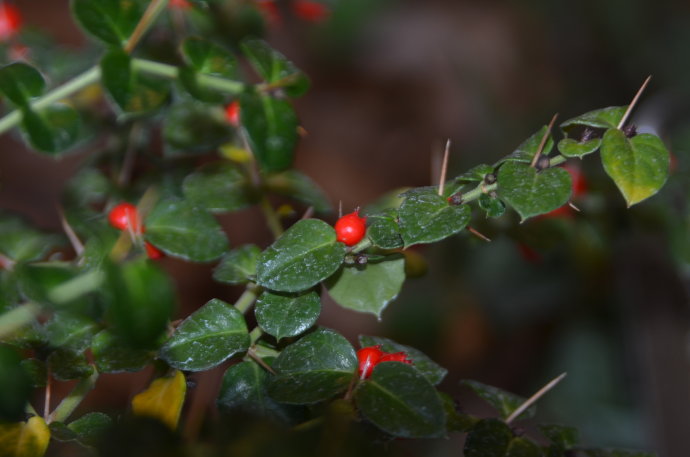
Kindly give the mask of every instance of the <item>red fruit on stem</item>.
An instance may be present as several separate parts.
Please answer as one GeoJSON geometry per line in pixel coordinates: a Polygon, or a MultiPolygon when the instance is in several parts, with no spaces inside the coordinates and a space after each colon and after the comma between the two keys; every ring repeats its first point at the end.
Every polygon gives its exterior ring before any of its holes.
{"type": "Polygon", "coordinates": [[[325,21],[330,16],[330,12],[327,6],[320,2],[307,0],[299,0],[293,3],[293,11],[297,17],[305,21],[317,23],[325,21]]]}
{"type": "Polygon", "coordinates": [[[17,33],[21,26],[21,16],[18,9],[10,3],[2,2],[0,5],[0,41],[5,41],[9,39],[17,33]]]}
{"type": "Polygon", "coordinates": [[[108,215],[109,224],[115,228],[121,230],[126,230],[130,229],[136,232],[141,232],[143,231],[141,226],[137,209],[135,205],[124,202],[126,203],[121,203],[112,208],[108,215]]]}
{"type": "Polygon", "coordinates": [[[144,244],[145,250],[149,258],[154,260],[159,259],[165,256],[163,252],[147,241],[144,244]]]}
{"type": "Polygon", "coordinates": [[[384,355],[379,359],[378,363],[389,362],[400,362],[408,364],[413,364],[412,360],[408,359],[406,352],[399,352],[395,353],[389,353],[384,355]]]}
{"type": "Polygon", "coordinates": [[[336,223],[334,227],[336,232],[337,241],[344,243],[348,246],[352,246],[360,242],[366,234],[366,218],[358,216],[358,211],[342,216],[336,223]]]}
{"type": "Polygon", "coordinates": [[[366,347],[357,351],[357,355],[359,363],[359,374],[362,379],[369,377],[374,367],[385,353],[380,348],[380,344],[375,346],[366,347]]]}
{"type": "Polygon", "coordinates": [[[235,127],[239,126],[240,122],[240,106],[238,101],[234,101],[227,105],[225,109],[225,113],[226,121],[235,127]]]}

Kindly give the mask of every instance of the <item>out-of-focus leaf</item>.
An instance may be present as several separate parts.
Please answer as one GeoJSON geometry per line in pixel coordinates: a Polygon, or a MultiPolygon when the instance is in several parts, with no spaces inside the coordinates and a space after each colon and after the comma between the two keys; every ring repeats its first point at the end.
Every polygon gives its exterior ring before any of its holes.
{"type": "MultiPolygon", "coordinates": [[[[24,410],[32,390],[31,383],[31,379],[24,369],[21,365],[21,358],[17,352],[8,346],[0,345],[0,421],[17,421],[24,417],[24,410]]],[[[0,438],[0,449],[2,449],[2,441],[0,438]]]]}
{"type": "Polygon", "coordinates": [[[114,335],[107,330],[103,330],[94,337],[92,343],[92,351],[97,369],[101,373],[137,372],[143,369],[153,361],[154,353],[150,350],[134,348],[121,338],[114,335]]]}
{"type": "Polygon", "coordinates": [[[64,151],[75,145],[80,138],[81,122],[79,115],[71,106],[61,103],[57,103],[37,111],[25,107],[22,111],[22,127],[31,147],[38,151],[53,155],[64,151]]]}
{"type": "MultiPolygon", "coordinates": [[[[478,395],[486,401],[498,411],[503,419],[508,418],[518,407],[524,403],[526,399],[517,395],[505,391],[501,389],[472,380],[464,380],[463,384],[469,387],[478,395]]],[[[517,418],[520,419],[526,419],[534,416],[536,410],[536,406],[531,406],[517,418]]]]}
{"type": "Polygon", "coordinates": [[[109,45],[120,47],[124,46],[144,12],[147,2],[139,0],[73,0],[72,5],[74,15],[80,25],[91,35],[109,45]]]}
{"type": "Polygon", "coordinates": [[[286,170],[284,172],[267,177],[265,184],[268,190],[293,198],[309,206],[313,207],[316,212],[326,213],[331,211],[331,205],[324,191],[309,177],[295,170],[286,170]]]}
{"type": "Polygon", "coordinates": [[[247,244],[232,250],[224,256],[218,266],[214,269],[213,278],[217,281],[234,285],[245,284],[255,278],[258,259],[261,251],[257,245],[247,244]]]}
{"type": "Polygon", "coordinates": [[[225,162],[207,164],[185,178],[183,185],[183,190],[186,198],[191,202],[212,212],[221,212],[236,211],[252,205],[256,200],[256,196],[246,176],[234,165],[225,162]]]}
{"type": "Polygon", "coordinates": [[[67,381],[86,378],[93,374],[93,367],[89,365],[88,361],[83,353],[73,351],[65,349],[58,349],[50,354],[47,360],[48,365],[54,378],[59,381],[67,381]]]}
{"type": "Polygon", "coordinates": [[[132,400],[132,410],[135,415],[155,418],[163,423],[173,430],[177,428],[186,393],[186,381],[184,376],[181,371],[176,371],[170,376],[155,379],[146,390],[136,395],[132,400]]]}
{"type": "Polygon", "coordinates": [[[309,81],[307,77],[279,52],[269,46],[264,40],[253,39],[245,39],[240,45],[242,51],[247,57],[254,68],[265,80],[268,83],[278,85],[283,88],[287,94],[292,97],[297,97],[305,93],[309,87],[309,81]]]}
{"type": "Polygon", "coordinates": [[[14,104],[20,106],[27,106],[30,99],[41,95],[45,87],[45,82],[40,72],[28,64],[21,62],[16,62],[0,67],[0,93],[9,99],[14,104]]]}
{"type": "Polygon", "coordinates": [[[51,433],[43,418],[36,416],[32,416],[27,422],[7,423],[0,424],[0,454],[4,457],[43,457],[49,444],[51,433]]]}
{"type": "Polygon", "coordinates": [[[497,419],[490,418],[481,420],[475,424],[469,433],[466,439],[464,449],[464,455],[467,457],[504,457],[513,438],[513,434],[510,428],[504,422],[497,419]]]}
{"type": "Polygon", "coordinates": [[[193,154],[201,154],[211,151],[232,139],[233,135],[233,129],[224,118],[222,112],[206,104],[190,100],[176,103],[167,111],[163,124],[163,137],[165,141],[165,155],[169,157],[175,157],[193,154]]]}
{"type": "Polygon", "coordinates": [[[188,66],[180,70],[179,78],[186,90],[195,98],[207,102],[221,103],[227,99],[227,95],[205,88],[198,83],[197,75],[207,75],[221,77],[233,80],[238,79],[238,64],[234,56],[223,47],[200,37],[188,37],[182,44],[181,49],[188,66]]]}
{"type": "Polygon", "coordinates": [[[71,431],[75,433],[76,437],[79,441],[88,445],[95,445],[98,441],[104,430],[108,428],[113,422],[109,415],[99,412],[92,412],[84,415],[72,422],[67,426],[71,431]]]}

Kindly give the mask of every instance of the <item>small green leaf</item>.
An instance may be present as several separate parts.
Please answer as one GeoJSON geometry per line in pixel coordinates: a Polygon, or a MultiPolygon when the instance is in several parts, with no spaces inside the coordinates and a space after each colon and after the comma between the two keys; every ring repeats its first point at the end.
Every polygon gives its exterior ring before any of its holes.
{"type": "Polygon", "coordinates": [[[239,46],[257,72],[267,83],[274,84],[278,84],[285,89],[288,96],[297,97],[305,93],[309,87],[309,81],[307,77],[280,53],[269,46],[264,40],[253,39],[245,39],[239,46]]]}
{"type": "Polygon", "coordinates": [[[143,115],[158,109],[167,101],[169,94],[169,87],[167,82],[150,77],[133,69],[131,58],[128,54],[120,50],[112,50],[102,58],[100,65],[101,69],[101,80],[103,85],[112,99],[121,111],[130,115],[143,115]]]}
{"type": "Polygon", "coordinates": [[[479,207],[485,211],[487,217],[497,218],[503,215],[505,211],[505,204],[499,199],[491,196],[487,194],[482,194],[478,200],[479,207]]]}
{"type": "Polygon", "coordinates": [[[628,106],[615,106],[594,110],[568,120],[560,124],[561,129],[568,131],[571,127],[578,126],[582,126],[607,129],[616,128],[620,122],[628,106]]]}
{"type": "Polygon", "coordinates": [[[65,104],[57,103],[37,111],[26,108],[22,110],[22,127],[29,144],[38,151],[53,155],[66,150],[75,145],[80,138],[81,122],[79,115],[75,109],[65,104]]]}
{"type": "Polygon", "coordinates": [[[433,385],[439,384],[447,374],[447,370],[436,363],[421,351],[415,348],[401,344],[389,339],[381,337],[373,336],[359,335],[360,346],[365,347],[380,345],[382,350],[389,353],[401,352],[405,352],[410,360],[413,362],[413,367],[426,377],[433,385]]]}
{"type": "Polygon", "coordinates": [[[330,295],[336,303],[343,307],[357,311],[373,314],[379,318],[387,305],[396,298],[401,289],[405,279],[405,258],[401,255],[390,255],[379,261],[370,261],[364,266],[344,266],[341,270],[326,281],[326,286],[330,295]]]}
{"type": "Polygon", "coordinates": [[[73,351],[65,349],[59,349],[52,352],[48,358],[47,363],[50,369],[51,374],[56,380],[63,381],[86,378],[93,374],[93,367],[91,366],[83,353],[73,351]]]}
{"type": "Polygon", "coordinates": [[[289,229],[260,255],[257,267],[257,281],[260,285],[272,290],[283,292],[296,292],[308,289],[334,273],[342,263],[346,249],[345,245],[336,241],[334,228],[323,221],[315,219],[306,219],[298,222],[289,229]]]}
{"type": "MultiPolygon", "coordinates": [[[[5,345],[0,345],[0,421],[15,421],[20,420],[24,417],[26,405],[32,392],[31,378],[21,365],[21,358],[15,350],[5,345]]],[[[2,446],[0,443],[0,450],[2,446]]]]}
{"type": "Polygon", "coordinates": [[[319,186],[307,176],[295,170],[287,170],[281,173],[268,176],[265,182],[266,188],[269,190],[292,198],[314,208],[314,211],[321,213],[326,213],[331,211],[331,206],[327,196],[319,186]]]}
{"type": "MultiPolygon", "coordinates": [[[[549,127],[545,125],[526,140],[518,146],[516,150],[508,156],[501,160],[496,165],[506,162],[530,163],[538,150],[542,139],[548,128],[549,127]]],[[[544,156],[550,155],[554,145],[553,137],[550,134],[541,154],[544,156]]]]}
{"type": "Polygon", "coordinates": [[[185,178],[183,185],[183,190],[187,200],[212,212],[224,212],[240,210],[254,203],[256,198],[246,177],[237,167],[226,162],[207,164],[185,178]]]}
{"type": "Polygon", "coordinates": [[[446,414],[446,428],[448,432],[468,432],[479,420],[478,418],[459,411],[453,399],[448,395],[442,392],[438,392],[440,398],[441,398],[446,414]]]}
{"type": "Polygon", "coordinates": [[[280,294],[268,292],[264,292],[256,302],[255,313],[258,325],[265,331],[278,339],[286,337],[296,336],[304,332],[312,326],[318,318],[321,310],[320,298],[317,292],[311,291],[301,294],[280,294]]]}
{"type": "Polygon", "coordinates": [[[435,188],[429,188],[410,194],[408,193],[399,210],[399,222],[405,247],[415,244],[430,243],[439,241],[463,230],[469,222],[471,215],[471,209],[466,205],[451,206],[443,197],[439,196],[435,188]]]}
{"type": "Polygon", "coordinates": [[[73,0],[72,5],[74,15],[80,25],[91,35],[109,45],[123,47],[142,16],[147,3],[140,0],[73,0]]]}
{"type": "Polygon", "coordinates": [[[567,450],[571,449],[577,445],[579,440],[579,433],[577,428],[553,424],[539,424],[539,429],[544,436],[553,444],[562,449],[567,450]]]}
{"type": "Polygon", "coordinates": [[[167,157],[176,157],[197,154],[203,154],[213,150],[232,139],[234,134],[233,129],[224,118],[221,111],[206,104],[191,100],[186,100],[174,104],[166,113],[163,123],[163,137],[165,141],[165,147],[164,152],[167,157]]]}
{"type": "Polygon", "coordinates": [[[218,266],[214,269],[213,278],[217,281],[234,285],[245,284],[255,278],[258,259],[261,253],[260,249],[255,245],[247,244],[230,251],[224,256],[218,266]]]}
{"type": "Polygon", "coordinates": [[[99,412],[92,412],[84,415],[72,422],[67,426],[71,431],[75,433],[77,439],[81,442],[88,445],[96,445],[101,435],[113,422],[109,415],[99,412]]]}
{"type": "Polygon", "coordinates": [[[374,245],[383,249],[396,249],[403,246],[403,240],[400,232],[400,228],[397,221],[398,215],[397,209],[389,208],[381,212],[366,215],[367,225],[367,235],[374,245]]]}
{"type": "Polygon", "coordinates": [[[504,457],[543,457],[543,453],[540,447],[529,439],[522,437],[516,437],[511,440],[506,453],[504,457]]]}
{"type": "Polygon", "coordinates": [[[61,238],[52,235],[48,235],[38,231],[33,228],[22,219],[9,213],[0,212],[0,243],[0,253],[6,257],[16,262],[23,262],[41,259],[49,250],[54,249],[60,245],[61,238]]]}
{"type": "Polygon", "coordinates": [[[0,67],[0,93],[6,97],[15,105],[27,107],[30,99],[42,95],[45,86],[45,82],[40,72],[33,67],[23,62],[16,62],[0,67]]]}
{"type": "Polygon", "coordinates": [[[330,329],[320,329],[309,334],[284,349],[275,361],[272,367],[278,374],[270,380],[268,388],[269,395],[278,402],[292,404],[308,404],[320,402],[346,390],[352,379],[358,365],[356,353],[348,341],[341,335],[330,329]]]}
{"type": "Polygon", "coordinates": [[[593,138],[584,142],[580,142],[570,138],[565,138],[558,142],[558,150],[563,156],[571,158],[581,158],[598,150],[601,145],[602,141],[600,138],[593,138]]]}
{"type": "Polygon", "coordinates": [[[214,367],[237,353],[246,351],[250,343],[247,327],[242,314],[230,304],[217,299],[212,299],[183,321],[162,348],[159,356],[172,367],[188,371],[203,371],[214,367]]]}
{"type": "MultiPolygon", "coordinates": [[[[495,387],[491,386],[472,380],[464,380],[463,384],[469,387],[478,395],[496,409],[500,414],[503,419],[508,418],[518,407],[524,403],[526,399],[495,387]]],[[[536,410],[536,406],[531,406],[517,418],[520,419],[526,419],[534,416],[536,410]]]]}
{"type": "Polygon", "coordinates": [[[657,193],[667,180],[669,171],[670,155],[663,143],[657,136],[650,134],[640,134],[628,139],[623,132],[617,129],[610,129],[604,135],[601,150],[602,163],[606,172],[613,180],[623,195],[629,207],[634,205],[657,193]]]}
{"type": "Polygon", "coordinates": [[[513,438],[513,434],[508,425],[497,419],[490,418],[481,420],[475,425],[469,433],[466,439],[464,449],[464,455],[467,457],[504,457],[513,438]]]}
{"type": "Polygon", "coordinates": [[[552,167],[539,171],[525,163],[513,162],[507,162],[500,167],[498,174],[498,194],[500,198],[515,209],[521,217],[522,221],[537,215],[547,213],[566,204],[570,197],[572,184],[570,175],[564,168],[552,167]]]}
{"type": "Polygon", "coordinates": [[[98,326],[96,322],[86,316],[68,311],[60,311],[55,313],[49,321],[45,325],[45,330],[48,341],[53,347],[68,349],[75,351],[83,351],[89,346],[93,337],[97,332],[98,326]]]}
{"type": "Polygon", "coordinates": [[[355,392],[355,399],[358,407],[363,416],[379,428],[392,435],[405,438],[427,438],[444,436],[445,430],[445,413],[442,401],[435,389],[426,378],[411,366],[398,362],[389,362],[376,365],[370,378],[362,382],[355,392]]]}
{"type": "Polygon", "coordinates": [[[240,114],[242,127],[245,131],[250,148],[261,168],[265,172],[276,172],[285,170],[292,165],[298,137],[297,129],[298,125],[297,117],[291,105],[287,100],[277,99],[265,94],[243,94],[240,99],[240,114]]]}
{"type": "Polygon", "coordinates": [[[454,181],[458,183],[476,182],[480,182],[484,180],[487,174],[490,174],[494,172],[494,166],[486,164],[482,164],[475,166],[466,172],[454,178],[454,181]]]}
{"type": "Polygon", "coordinates": [[[225,253],[228,248],[228,240],[220,225],[210,213],[188,201],[170,198],[158,202],[146,219],[146,231],[145,236],[147,240],[169,255],[193,261],[204,262],[215,260],[225,253]]]}
{"type": "Polygon", "coordinates": [[[97,369],[100,373],[136,372],[141,370],[152,362],[154,354],[152,351],[133,348],[128,343],[107,330],[103,330],[94,337],[92,343],[92,351],[97,369]]]}
{"type": "Polygon", "coordinates": [[[197,81],[197,75],[209,75],[234,80],[238,78],[238,63],[233,55],[221,46],[199,37],[188,37],[181,46],[182,53],[188,65],[180,71],[179,78],[185,88],[193,97],[206,102],[221,103],[227,100],[227,95],[202,87],[197,81]]]}

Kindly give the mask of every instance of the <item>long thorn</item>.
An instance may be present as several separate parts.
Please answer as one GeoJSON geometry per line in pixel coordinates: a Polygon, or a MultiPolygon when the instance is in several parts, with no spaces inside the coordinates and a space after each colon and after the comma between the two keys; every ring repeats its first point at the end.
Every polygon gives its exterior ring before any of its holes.
{"type": "Polygon", "coordinates": [[[309,206],[302,216],[301,219],[301,220],[308,219],[312,217],[314,213],[314,208],[313,206],[309,206]]]}
{"type": "Polygon", "coordinates": [[[563,373],[548,383],[528,399],[513,412],[506,420],[506,424],[510,424],[514,420],[537,401],[545,394],[559,383],[568,373],[563,373]]]}
{"type": "Polygon", "coordinates": [[[439,180],[439,184],[438,195],[442,196],[444,192],[449,158],[449,154],[451,142],[449,138],[446,143],[442,164],[441,169],[439,180]]]}
{"type": "Polygon", "coordinates": [[[257,363],[269,372],[275,375],[276,373],[262,358],[257,355],[253,348],[251,348],[247,351],[247,356],[248,354],[250,358],[254,359],[257,363]]]}
{"type": "Polygon", "coordinates": [[[636,94],[626,110],[617,127],[619,130],[623,128],[629,117],[631,113],[645,89],[650,81],[652,76],[650,74],[645,80],[638,90],[636,94]]]}
{"type": "Polygon", "coordinates": [[[69,240],[77,256],[80,257],[84,251],[84,246],[80,239],[79,239],[71,226],[67,220],[62,209],[63,208],[58,207],[58,211],[60,216],[62,228],[69,240]]]}
{"type": "Polygon", "coordinates": [[[467,229],[469,232],[481,239],[487,242],[491,242],[492,240],[478,231],[472,227],[468,226],[467,229]]]}
{"type": "Polygon", "coordinates": [[[570,207],[574,210],[578,212],[582,212],[581,211],[573,202],[569,201],[568,203],[569,207],[570,207]]]}
{"type": "Polygon", "coordinates": [[[535,167],[538,161],[542,154],[544,148],[550,135],[552,129],[558,116],[557,112],[552,118],[543,136],[536,152],[534,156],[530,165],[533,169],[535,167]]]}

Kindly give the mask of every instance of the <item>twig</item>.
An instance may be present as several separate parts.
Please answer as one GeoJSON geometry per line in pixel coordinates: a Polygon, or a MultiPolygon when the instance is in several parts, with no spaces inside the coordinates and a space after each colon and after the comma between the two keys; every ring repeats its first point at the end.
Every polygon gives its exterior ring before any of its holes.
{"type": "Polygon", "coordinates": [[[58,207],[58,211],[60,216],[62,228],[69,240],[78,258],[84,253],[84,245],[78,237],[69,223],[66,219],[63,211],[61,207],[58,207]]]}
{"type": "Polygon", "coordinates": [[[544,148],[549,137],[554,124],[558,116],[557,112],[552,118],[543,136],[536,152],[534,156],[530,165],[532,168],[536,167],[538,161],[542,154],[544,148]]]}
{"type": "Polygon", "coordinates": [[[50,423],[54,421],[64,422],[78,406],[84,398],[93,388],[98,378],[98,372],[94,369],[94,373],[89,377],[81,380],[69,394],[64,398],[53,412],[46,417],[46,422],[50,423]]]}
{"type": "Polygon", "coordinates": [[[559,383],[568,373],[563,373],[548,383],[528,399],[521,405],[505,420],[506,424],[510,424],[514,420],[537,401],[545,394],[559,383]]]}
{"type": "Polygon", "coordinates": [[[129,38],[123,50],[128,54],[132,52],[138,43],[163,9],[167,6],[168,0],[152,0],[149,4],[142,17],[129,38]]]}
{"type": "Polygon", "coordinates": [[[492,240],[478,231],[472,227],[468,226],[467,229],[469,232],[481,239],[487,242],[491,242],[492,240]]]}
{"type": "Polygon", "coordinates": [[[617,127],[619,130],[623,128],[640,97],[650,81],[652,76],[649,75],[638,90],[636,94],[626,110],[617,127]]]}
{"type": "Polygon", "coordinates": [[[448,165],[450,146],[451,142],[449,138],[446,143],[442,164],[441,169],[439,180],[439,184],[438,195],[441,196],[443,195],[445,188],[445,184],[448,165]]]}

